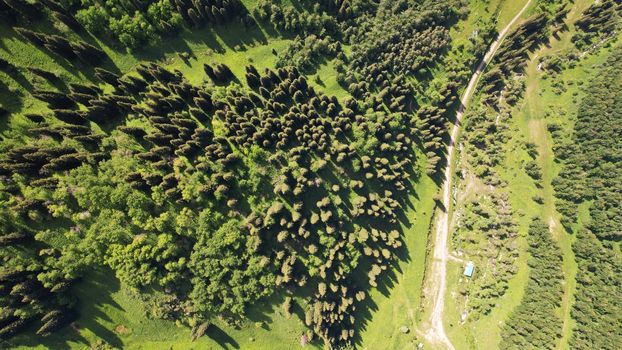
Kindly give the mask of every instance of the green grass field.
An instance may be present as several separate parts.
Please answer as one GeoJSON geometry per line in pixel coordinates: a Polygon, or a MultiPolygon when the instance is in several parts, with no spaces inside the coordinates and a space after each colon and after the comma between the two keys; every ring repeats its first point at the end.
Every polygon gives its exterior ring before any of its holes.
{"type": "Polygon", "coordinates": [[[238,329],[226,325],[222,322],[217,322],[209,328],[206,335],[192,342],[189,329],[177,325],[173,322],[148,318],[142,300],[126,286],[122,285],[107,271],[91,272],[88,279],[78,285],[77,294],[80,300],[80,309],[83,315],[76,323],[78,329],[68,327],[59,333],[47,338],[34,337],[17,339],[13,344],[21,344],[11,348],[18,349],[81,349],[98,344],[106,343],[116,348],[149,350],[154,349],[218,349],[225,348],[260,349],[288,349],[297,345],[305,329],[303,323],[295,316],[287,319],[278,308],[278,303],[266,303],[249,312],[249,320],[238,329]]]}

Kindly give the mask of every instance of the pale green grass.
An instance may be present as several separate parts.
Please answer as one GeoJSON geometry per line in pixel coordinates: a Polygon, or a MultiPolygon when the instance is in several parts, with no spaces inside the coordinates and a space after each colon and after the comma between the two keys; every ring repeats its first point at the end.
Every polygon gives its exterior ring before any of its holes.
{"type": "MultiPolygon", "coordinates": [[[[450,30],[450,34],[452,41],[458,44],[468,41],[469,37],[472,35],[478,24],[478,20],[482,19],[491,18],[497,10],[498,7],[507,2],[506,0],[491,0],[487,2],[480,0],[470,0],[468,5],[469,11],[468,18],[465,20],[459,23],[450,30]]],[[[512,18],[508,18],[506,23],[512,18]]]]}
{"type": "Polygon", "coordinates": [[[273,54],[272,50],[278,52],[284,50],[291,41],[284,39],[271,39],[268,44],[249,47],[245,50],[228,49],[223,53],[217,53],[207,45],[198,45],[193,47],[192,51],[196,58],[192,58],[186,63],[178,56],[169,58],[164,62],[167,68],[180,70],[189,81],[191,83],[197,85],[209,80],[204,71],[203,64],[206,63],[212,65],[219,63],[224,63],[229,66],[238,80],[246,85],[245,74],[245,67],[252,64],[261,72],[266,68],[274,69],[277,57],[273,54]]]}
{"type": "MultiPolygon", "coordinates": [[[[498,14],[497,19],[497,25],[496,27],[499,32],[519,11],[525,5],[526,1],[507,0],[499,3],[495,10],[496,10],[498,14]]],[[[530,13],[537,1],[534,1],[524,15],[524,17],[528,17],[530,13]]]]}
{"type": "Polygon", "coordinates": [[[323,91],[329,95],[333,95],[340,99],[340,100],[350,95],[337,81],[337,74],[334,65],[334,61],[330,61],[320,65],[317,70],[315,74],[310,77],[309,82],[314,88],[319,89],[323,91]]]}
{"type": "Polygon", "coordinates": [[[49,71],[59,76],[59,80],[67,82],[77,82],[87,79],[80,71],[75,69],[68,63],[53,59],[53,57],[26,42],[6,25],[0,23],[0,57],[19,67],[18,72],[9,74],[0,71],[0,103],[13,112],[18,112],[23,109],[38,112],[45,108],[45,104],[30,97],[28,91],[34,88],[49,89],[53,87],[50,83],[26,70],[27,67],[35,67],[49,71]]]}

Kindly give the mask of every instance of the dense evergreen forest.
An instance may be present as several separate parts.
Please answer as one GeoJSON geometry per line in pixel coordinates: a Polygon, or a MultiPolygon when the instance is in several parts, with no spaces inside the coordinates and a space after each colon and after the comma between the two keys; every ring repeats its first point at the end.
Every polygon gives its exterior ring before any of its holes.
{"type": "MultiPolygon", "coordinates": [[[[123,348],[124,342],[98,335],[97,343],[82,339],[84,317],[108,317],[84,313],[91,301],[84,287],[102,275],[130,292],[148,318],[189,330],[191,341],[217,334],[235,348],[240,346],[218,326],[270,328],[253,316],[261,305],[276,305],[285,319],[299,318],[303,330],[291,336],[294,345],[346,349],[357,348],[369,316],[376,309],[371,295],[389,293],[400,263],[414,260],[406,246],[405,229],[413,223],[413,199],[422,200],[415,189],[424,179],[437,186],[446,165],[444,153],[461,92],[492,41],[497,37],[497,17],[504,1],[459,32],[473,9],[487,8],[491,1],[429,0],[0,0],[0,348],[44,346],[49,338],[75,337],[89,349],[123,348]],[[186,44],[194,40],[210,48],[196,53],[186,44]]],[[[564,226],[580,227],[573,247],[579,267],[571,348],[620,349],[622,259],[620,255],[622,185],[620,95],[622,53],[620,49],[590,84],[579,111],[571,144],[557,152],[564,168],[555,183],[564,226]],[[590,220],[578,219],[580,208],[588,208],[590,220]]],[[[456,244],[488,264],[480,267],[486,275],[462,290],[477,318],[490,314],[508,291],[519,253],[517,217],[497,168],[502,164],[502,146],[511,131],[504,125],[523,93],[524,64],[533,50],[562,27],[573,4],[556,0],[535,1],[528,15],[509,33],[479,83],[481,105],[470,113],[466,131],[467,165],[486,187],[501,189],[480,201],[467,202],[456,244]]],[[[529,276],[525,297],[506,322],[501,348],[552,348],[559,335],[557,309],[564,277],[560,266],[561,254],[545,223],[535,218],[528,231],[529,276]]],[[[576,47],[587,50],[616,34],[622,3],[610,0],[592,4],[577,23],[576,47]]],[[[533,146],[527,145],[531,159],[523,169],[536,183],[542,176],[533,146]]],[[[128,334],[123,324],[112,330],[100,330],[102,334],[128,334]]],[[[403,327],[400,332],[418,337],[422,331],[403,327]]]]}
{"type": "MultiPolygon", "coordinates": [[[[450,49],[449,28],[468,11],[461,2],[407,1],[325,1],[297,10],[278,1],[261,1],[251,10],[237,0],[83,1],[2,1],[0,5],[10,34],[93,77],[79,83],[64,83],[53,71],[16,65],[9,55],[3,55],[0,68],[9,79],[33,78],[21,99],[33,99],[45,104],[35,113],[19,105],[3,108],[4,129],[1,145],[2,256],[0,337],[5,340],[23,332],[47,336],[80,317],[74,290],[81,280],[98,270],[111,271],[123,284],[152,295],[152,315],[189,326],[195,338],[203,335],[216,317],[234,325],[244,320],[250,306],[278,294],[286,297],[286,313],[298,308],[309,330],[304,342],[320,338],[322,343],[348,345],[356,335],[357,309],[365,307],[365,299],[403,252],[400,223],[407,222],[404,213],[413,184],[421,175],[417,154],[429,153],[428,173],[433,174],[441,157],[446,111],[455,103],[459,81],[447,80],[443,89],[427,99],[421,84],[431,78],[425,74],[450,49]],[[98,43],[102,40],[121,50],[153,45],[164,35],[180,35],[203,26],[257,26],[262,24],[293,38],[291,46],[278,56],[277,69],[259,69],[250,64],[241,80],[226,62],[203,65],[204,84],[191,84],[183,74],[153,62],[143,62],[130,72],[120,72],[98,43]],[[351,96],[340,100],[313,87],[304,74],[325,57],[335,57],[339,81],[351,96]]],[[[462,49],[475,59],[483,52],[487,38],[479,36],[462,49]]],[[[470,62],[455,65],[451,74],[468,74],[470,62]]]]}
{"type": "Polygon", "coordinates": [[[620,206],[622,202],[622,161],[619,156],[622,145],[622,92],[620,88],[622,61],[622,49],[617,48],[586,88],[586,95],[580,104],[571,142],[558,155],[563,161],[563,169],[555,183],[557,195],[560,199],[558,205],[564,216],[566,225],[572,226],[578,218],[579,206],[587,206],[590,218],[582,219],[582,225],[576,233],[576,241],[573,246],[578,265],[576,300],[571,314],[577,322],[577,328],[573,334],[571,346],[577,349],[619,349],[622,345],[622,312],[620,302],[622,298],[622,254],[620,248],[622,211],[620,206]]]}
{"type": "Polygon", "coordinates": [[[500,349],[516,349],[520,348],[551,349],[555,348],[556,340],[561,334],[561,323],[556,311],[561,301],[563,274],[561,267],[562,257],[558,247],[552,239],[549,228],[540,218],[535,218],[531,224],[528,233],[529,251],[530,257],[528,263],[530,270],[528,283],[521,303],[512,313],[503,330],[504,336],[500,345],[500,349]]]}

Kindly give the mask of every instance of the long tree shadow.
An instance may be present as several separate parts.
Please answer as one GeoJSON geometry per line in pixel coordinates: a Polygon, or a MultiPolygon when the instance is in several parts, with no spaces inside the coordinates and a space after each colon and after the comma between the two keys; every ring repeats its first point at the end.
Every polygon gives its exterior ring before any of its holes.
{"type": "MultiPolygon", "coordinates": [[[[50,61],[53,61],[66,71],[77,77],[81,76],[80,75],[80,69],[75,67],[73,62],[59,56],[45,48],[39,47],[27,41],[20,36],[13,28],[9,27],[8,28],[0,28],[0,33],[4,38],[18,40],[26,42],[34,47],[34,48],[48,57],[50,61]]],[[[38,24],[33,26],[33,30],[45,31],[46,33],[51,31],[51,34],[61,35],[64,34],[54,31],[52,27],[43,23],[38,24]]],[[[4,50],[9,54],[13,54],[8,47],[4,50]]]]}
{"type": "Polygon", "coordinates": [[[213,27],[213,31],[224,43],[227,47],[236,49],[237,45],[243,47],[248,46],[253,46],[258,43],[264,45],[268,43],[268,39],[264,34],[259,26],[254,22],[253,26],[243,26],[227,24],[213,27]]]}
{"type": "MultiPolygon", "coordinates": [[[[101,61],[96,64],[75,59],[69,60],[51,51],[47,48],[35,45],[25,40],[16,32],[14,28],[0,25],[0,37],[13,40],[23,41],[44,55],[51,61],[55,62],[61,68],[76,78],[83,79],[95,80],[94,69],[97,66],[103,66],[110,70],[118,73],[119,70],[113,61],[106,55],[101,57],[101,61]]],[[[33,24],[29,29],[47,34],[51,34],[66,37],[67,33],[62,32],[58,30],[50,23],[46,21],[39,21],[33,24]]],[[[23,74],[16,79],[25,90],[32,91],[33,87],[23,74]]],[[[102,47],[88,34],[83,34],[88,37],[85,41],[100,49],[102,47]]],[[[14,54],[9,47],[3,44],[0,48],[0,50],[7,52],[10,56],[14,54]]],[[[50,82],[56,86],[59,82],[50,82]]]]}
{"type": "Polygon", "coordinates": [[[122,348],[123,344],[120,338],[102,322],[113,322],[104,310],[105,307],[111,307],[121,311],[125,311],[118,303],[112,299],[111,295],[121,287],[119,281],[113,276],[111,271],[103,270],[93,270],[88,275],[88,279],[80,281],[73,288],[78,299],[78,303],[75,309],[79,312],[80,316],[76,321],[47,337],[33,335],[36,329],[12,340],[10,344],[16,346],[37,347],[43,344],[51,349],[66,350],[75,348],[75,343],[81,344],[85,348],[89,347],[89,341],[81,334],[84,330],[88,330],[110,345],[116,348],[122,348]]]}
{"type": "Polygon", "coordinates": [[[177,35],[160,39],[158,45],[149,46],[133,53],[136,58],[143,60],[160,60],[165,58],[167,54],[185,52],[196,58],[198,55],[192,51],[191,44],[203,44],[216,52],[223,53],[226,48],[233,49],[242,49],[248,46],[253,46],[257,44],[267,44],[268,40],[257,23],[253,22],[247,26],[243,26],[228,24],[212,25],[199,28],[183,28],[177,35]]]}
{"type": "Polygon", "coordinates": [[[246,310],[246,317],[251,321],[255,323],[260,323],[262,328],[269,330],[271,329],[270,324],[274,323],[271,317],[275,311],[275,306],[282,304],[284,300],[284,296],[281,294],[275,294],[265,299],[261,300],[260,302],[256,303],[250,308],[246,310]]]}
{"type": "MultiPolygon", "coordinates": [[[[372,319],[373,314],[379,310],[378,304],[377,304],[370,295],[358,304],[357,315],[354,326],[356,330],[353,342],[356,346],[360,347],[362,344],[361,334],[367,329],[368,324],[372,319]]],[[[394,262],[392,268],[385,272],[379,280],[376,289],[385,297],[389,297],[392,290],[398,282],[397,279],[397,273],[401,273],[398,267],[398,262],[394,262]]]]}
{"type": "Polygon", "coordinates": [[[225,49],[218,41],[212,29],[208,27],[190,30],[184,29],[177,35],[160,39],[158,45],[152,45],[136,51],[131,54],[139,60],[147,60],[151,61],[162,60],[169,54],[182,52],[186,52],[193,56],[198,56],[191,48],[190,43],[197,44],[202,44],[217,52],[221,52],[225,49]]]}
{"type": "Polygon", "coordinates": [[[76,289],[76,293],[79,299],[79,310],[81,310],[82,317],[76,321],[77,326],[89,330],[108,343],[116,347],[122,347],[122,342],[118,335],[101,323],[104,322],[113,322],[104,310],[104,307],[111,307],[120,311],[125,311],[110,295],[120,289],[120,282],[113,276],[111,271],[96,270],[88,274],[89,278],[79,283],[76,289]]]}
{"type": "Polygon", "coordinates": [[[239,343],[237,341],[216,325],[213,324],[209,326],[206,332],[206,336],[207,336],[215,341],[224,349],[229,349],[231,348],[236,349],[240,349],[239,343]]]}
{"type": "Polygon", "coordinates": [[[34,88],[30,81],[26,78],[24,74],[16,67],[13,67],[10,69],[5,70],[5,73],[26,91],[32,91],[34,88]]]}
{"type": "MultiPolygon", "coordinates": [[[[6,86],[4,82],[0,79],[0,103],[3,107],[11,112],[15,112],[20,110],[23,106],[23,102],[21,96],[21,91],[11,91],[8,86],[6,86]]],[[[2,117],[0,123],[6,123],[8,118],[2,117]]]]}

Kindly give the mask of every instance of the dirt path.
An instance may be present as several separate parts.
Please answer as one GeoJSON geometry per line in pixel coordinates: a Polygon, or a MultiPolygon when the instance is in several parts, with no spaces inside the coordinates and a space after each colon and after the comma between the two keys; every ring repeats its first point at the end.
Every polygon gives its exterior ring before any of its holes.
{"type": "Polygon", "coordinates": [[[444,173],[444,183],[442,189],[442,202],[445,209],[438,214],[436,225],[437,229],[434,244],[433,262],[430,268],[431,295],[433,296],[433,308],[430,317],[430,328],[425,334],[426,339],[431,343],[441,345],[450,350],[456,350],[444,330],[443,320],[444,300],[446,292],[446,272],[449,255],[447,244],[449,233],[449,218],[448,213],[451,205],[452,167],[454,160],[454,146],[459,134],[464,111],[468,104],[481,74],[483,70],[493,57],[510,28],[522,16],[532,1],[528,0],[524,6],[499,34],[496,40],[490,45],[489,49],[473,74],[460,100],[461,104],[456,114],[455,123],[452,129],[450,141],[447,147],[447,163],[444,173]]]}

